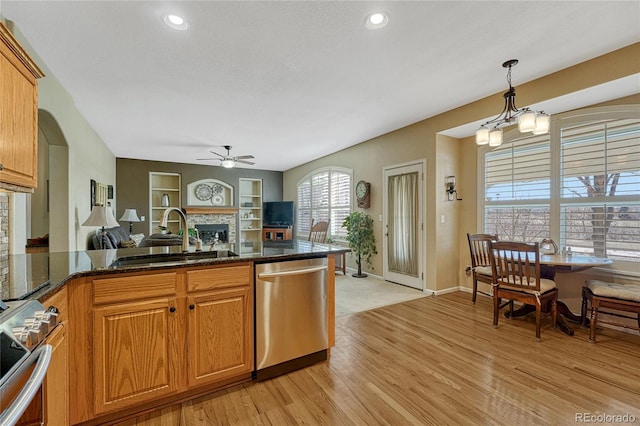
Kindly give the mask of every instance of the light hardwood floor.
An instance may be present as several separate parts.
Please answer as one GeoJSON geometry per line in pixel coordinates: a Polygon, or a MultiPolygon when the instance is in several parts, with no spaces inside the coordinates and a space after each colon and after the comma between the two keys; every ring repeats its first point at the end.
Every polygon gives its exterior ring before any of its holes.
{"type": "Polygon", "coordinates": [[[636,424],[640,423],[640,335],[606,329],[598,334],[597,344],[588,343],[588,330],[571,323],[576,333],[572,338],[550,328],[550,319],[543,320],[542,341],[536,343],[534,318],[506,319],[501,315],[499,328],[493,329],[491,299],[480,296],[476,306],[472,305],[470,294],[459,292],[445,295],[427,297],[338,318],[336,322],[336,344],[330,360],[265,382],[250,383],[160,411],[123,424],[130,425],[280,425],[292,424],[353,425],[446,425],[494,424],[498,425],[551,424],[575,424],[578,413],[634,416],[636,424]]]}

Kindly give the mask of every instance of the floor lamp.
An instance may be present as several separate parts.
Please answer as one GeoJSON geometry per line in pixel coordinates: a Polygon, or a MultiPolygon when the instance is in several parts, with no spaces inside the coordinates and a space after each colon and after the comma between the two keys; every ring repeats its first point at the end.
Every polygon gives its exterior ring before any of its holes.
{"type": "Polygon", "coordinates": [[[89,216],[82,224],[82,226],[94,226],[101,227],[101,248],[104,249],[106,244],[105,237],[106,239],[105,227],[110,228],[119,226],[110,208],[108,208],[102,205],[97,203],[93,208],[89,216]]]}

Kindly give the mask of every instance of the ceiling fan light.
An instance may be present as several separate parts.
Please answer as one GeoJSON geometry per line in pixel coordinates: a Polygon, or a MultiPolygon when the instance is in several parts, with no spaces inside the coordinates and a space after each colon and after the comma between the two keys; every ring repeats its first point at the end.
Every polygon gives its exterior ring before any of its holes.
{"type": "Polygon", "coordinates": [[[476,130],[476,144],[479,145],[485,145],[489,143],[489,129],[483,126],[476,130]]]}
{"type": "Polygon", "coordinates": [[[489,146],[494,147],[500,146],[502,144],[503,138],[503,130],[500,128],[496,129],[493,129],[489,134],[489,146]]]}
{"type": "Polygon", "coordinates": [[[221,166],[225,168],[233,168],[235,163],[233,159],[228,158],[224,158],[226,159],[221,160],[221,166]]]}
{"type": "Polygon", "coordinates": [[[536,115],[535,111],[524,111],[518,118],[518,128],[520,132],[530,132],[534,130],[536,126],[536,115]]]}
{"type": "Polygon", "coordinates": [[[545,134],[549,132],[550,126],[550,115],[545,113],[540,113],[536,119],[536,125],[534,131],[533,129],[533,134],[537,135],[541,134],[545,134]]]}

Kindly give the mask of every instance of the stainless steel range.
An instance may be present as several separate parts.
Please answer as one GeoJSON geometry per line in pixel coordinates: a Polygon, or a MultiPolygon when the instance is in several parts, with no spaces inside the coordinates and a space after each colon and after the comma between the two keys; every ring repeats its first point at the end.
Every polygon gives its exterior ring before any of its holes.
{"type": "Polygon", "coordinates": [[[24,300],[3,303],[0,299],[0,425],[12,426],[16,424],[38,392],[41,387],[51,359],[52,347],[43,343],[47,336],[57,325],[58,312],[54,306],[47,309],[40,302],[33,300],[24,300]]]}

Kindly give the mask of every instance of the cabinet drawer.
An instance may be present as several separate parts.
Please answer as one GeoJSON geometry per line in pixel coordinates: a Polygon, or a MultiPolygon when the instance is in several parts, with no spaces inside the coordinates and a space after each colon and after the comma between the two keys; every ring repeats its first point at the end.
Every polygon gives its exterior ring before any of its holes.
{"type": "Polygon", "coordinates": [[[251,284],[253,275],[253,265],[250,263],[236,264],[228,266],[223,266],[215,268],[187,271],[187,292],[197,291],[234,287],[251,284]]]}
{"type": "Polygon", "coordinates": [[[93,304],[101,304],[135,300],[154,297],[169,296],[175,295],[176,289],[177,273],[168,273],[131,276],[93,280],[93,304]]]}

